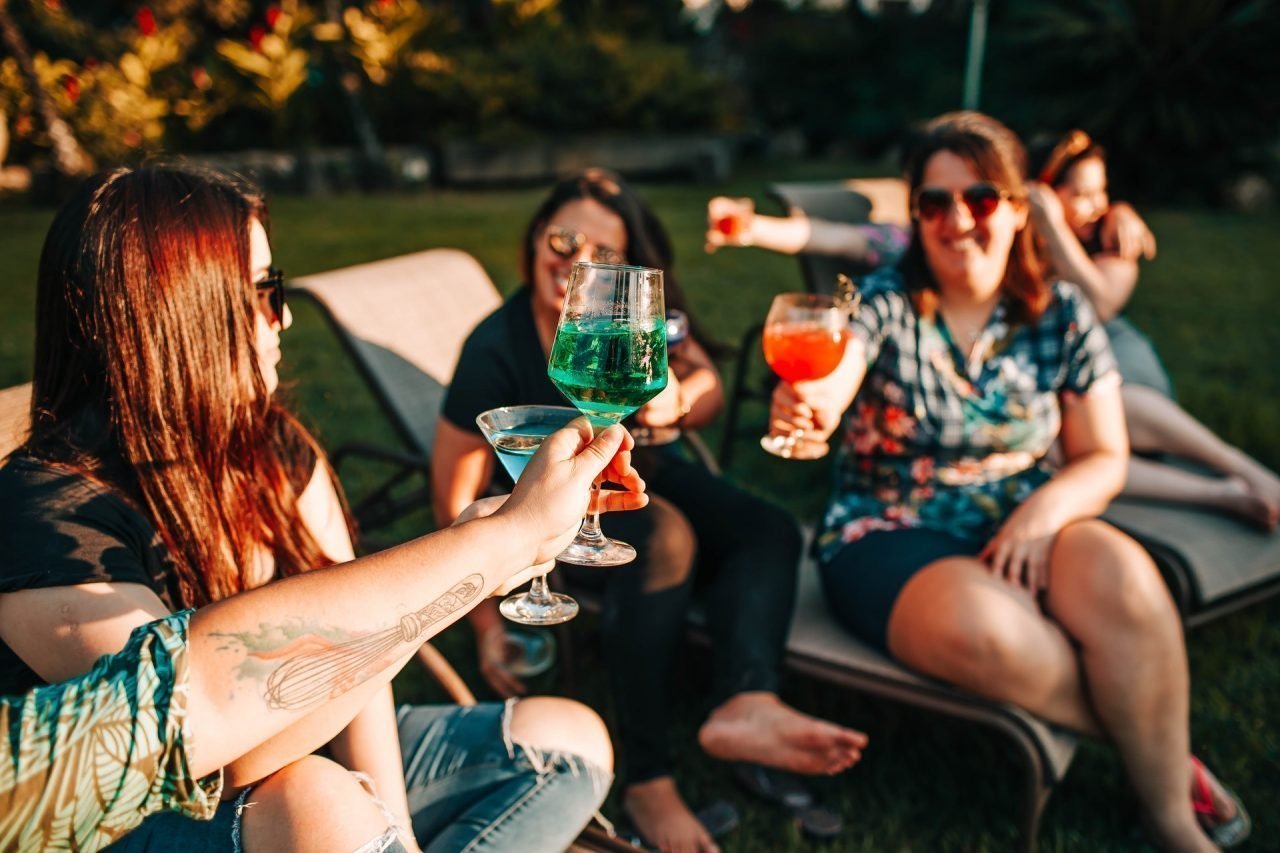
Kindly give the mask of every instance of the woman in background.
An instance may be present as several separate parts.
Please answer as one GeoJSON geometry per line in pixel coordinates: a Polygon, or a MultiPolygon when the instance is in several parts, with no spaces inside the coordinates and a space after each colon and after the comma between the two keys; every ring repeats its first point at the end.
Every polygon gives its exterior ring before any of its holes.
{"type": "Polygon", "coordinates": [[[1033,182],[1027,192],[1032,218],[1056,275],[1079,285],[1104,323],[1124,381],[1121,392],[1131,448],[1139,454],[1130,459],[1123,495],[1210,507],[1234,514],[1263,529],[1274,530],[1280,520],[1280,477],[1239,449],[1227,444],[1177,404],[1170,380],[1149,339],[1122,315],[1138,281],[1140,259],[1154,259],[1156,247],[1153,235],[1130,205],[1109,198],[1105,151],[1081,130],[1074,130],[1033,156],[1033,182]],[[1150,457],[1167,455],[1207,466],[1214,474],[1197,473],[1150,457]]]}
{"type": "MultiPolygon", "coordinates": [[[[605,518],[604,531],[637,547],[635,562],[607,569],[561,566],[575,582],[603,589],[602,639],[618,716],[623,807],[644,841],[663,850],[710,851],[716,848],[707,827],[699,822],[676,788],[671,738],[672,674],[695,584],[703,588],[713,653],[712,709],[698,732],[699,745],[712,757],[811,774],[836,773],[858,761],[864,735],[803,714],[779,700],[780,666],[794,601],[800,534],[790,515],[684,457],[677,445],[638,447],[633,457],[652,501],[645,510],[605,518]]],[[[616,174],[593,168],[556,184],[527,224],[521,256],[524,286],[474,330],[464,346],[438,424],[432,460],[433,502],[441,525],[485,491],[495,468],[493,453],[475,423],[477,414],[503,404],[565,405],[566,401],[547,377],[546,366],[573,263],[582,260],[663,268],[667,307],[687,310],[673,267],[669,236],[648,207],[616,174]]],[[[671,355],[667,388],[633,416],[641,426],[698,428],[712,421],[722,402],[721,384],[698,324],[691,319],[690,335],[671,355]]],[[[521,692],[525,687],[505,669],[506,626],[492,605],[472,613],[483,673],[500,696],[521,692]]]]}

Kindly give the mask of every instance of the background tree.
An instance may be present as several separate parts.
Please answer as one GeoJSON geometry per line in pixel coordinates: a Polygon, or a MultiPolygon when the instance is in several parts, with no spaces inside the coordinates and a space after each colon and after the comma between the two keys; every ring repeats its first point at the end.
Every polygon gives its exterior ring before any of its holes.
{"type": "Polygon", "coordinates": [[[0,0],[0,37],[15,63],[26,89],[28,97],[35,113],[39,115],[49,139],[55,168],[60,174],[72,177],[89,173],[93,170],[93,162],[80,146],[72,130],[59,114],[47,92],[26,40],[10,14],[7,0],[0,0]]]}

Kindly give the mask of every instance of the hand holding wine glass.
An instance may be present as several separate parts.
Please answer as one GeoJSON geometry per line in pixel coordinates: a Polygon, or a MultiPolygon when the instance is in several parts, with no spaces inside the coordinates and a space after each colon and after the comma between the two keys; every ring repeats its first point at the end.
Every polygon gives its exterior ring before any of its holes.
{"type": "MultiPolygon", "coordinates": [[[[634,266],[577,262],[572,269],[548,365],[548,376],[560,391],[597,429],[619,422],[662,391],[668,380],[667,339],[661,270],[634,266]]],[[[607,566],[623,564],[636,558],[633,546],[606,537],[599,529],[598,512],[586,516],[578,536],[558,558],[579,565],[607,566]]]]}
{"type": "MultiPolygon", "coordinates": [[[[849,310],[834,297],[815,294],[788,293],[776,296],[767,317],[762,339],[765,359],[776,374],[788,384],[820,379],[832,373],[842,360],[849,337],[849,310]]],[[[767,452],[784,458],[819,459],[829,452],[826,442],[806,435],[806,428],[798,427],[786,432],[780,431],[778,420],[771,418],[770,434],[761,439],[761,445],[767,452]]],[[[794,424],[800,403],[797,399],[788,419],[794,424]]],[[[783,389],[784,402],[789,389],[783,389]]]]}
{"type": "MultiPolygon", "coordinates": [[[[600,492],[593,509],[633,509],[646,505],[642,482],[630,464],[631,439],[622,429],[615,445],[607,435],[572,456],[570,469],[550,467],[563,462],[570,438],[557,435],[564,427],[585,427],[576,409],[529,405],[490,409],[477,417],[477,423],[509,475],[519,484],[510,499],[490,499],[471,505],[458,521],[500,510],[530,512],[542,516],[579,494],[565,478],[577,476],[571,469],[579,464],[600,471],[601,461],[598,456],[580,459],[601,450],[608,454],[601,476],[623,486],[625,491],[600,492]],[[534,457],[546,439],[556,434],[559,440],[554,457],[534,457]],[[531,485],[520,482],[527,466],[534,465],[531,485]]],[[[503,586],[507,589],[533,574],[530,591],[504,599],[498,608],[509,620],[532,625],[554,625],[575,617],[579,605],[570,597],[549,591],[545,577],[566,539],[562,536],[548,539],[539,549],[538,562],[503,586]]],[[[595,493],[596,478],[592,478],[593,498],[595,493]]],[[[587,437],[579,434],[580,445],[587,437]]]]}

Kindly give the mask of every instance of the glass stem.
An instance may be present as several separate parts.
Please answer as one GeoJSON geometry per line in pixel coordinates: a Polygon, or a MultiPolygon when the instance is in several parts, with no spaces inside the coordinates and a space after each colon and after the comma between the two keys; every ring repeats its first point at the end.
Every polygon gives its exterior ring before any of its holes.
{"type": "Polygon", "coordinates": [[[592,483],[592,503],[595,508],[590,510],[584,518],[578,535],[579,541],[585,541],[595,546],[602,547],[606,544],[607,539],[602,532],[599,523],[599,510],[596,498],[600,488],[600,479],[598,478],[592,483]]]}
{"type": "Polygon", "coordinates": [[[538,604],[545,604],[550,602],[551,598],[545,574],[539,574],[533,578],[527,597],[534,602],[538,604]]]}

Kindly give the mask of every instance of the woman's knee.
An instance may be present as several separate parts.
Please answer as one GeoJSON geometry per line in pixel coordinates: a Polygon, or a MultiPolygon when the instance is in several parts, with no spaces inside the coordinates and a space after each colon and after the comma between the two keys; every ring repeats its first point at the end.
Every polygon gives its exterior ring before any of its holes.
{"type": "Polygon", "coordinates": [[[679,509],[669,502],[657,496],[652,496],[650,506],[652,517],[652,526],[650,534],[644,543],[645,565],[644,592],[657,592],[677,586],[690,578],[697,550],[697,538],[690,521],[679,509]]]}
{"type": "Polygon", "coordinates": [[[389,824],[386,815],[360,783],[344,768],[331,760],[311,755],[285,766],[255,787],[246,800],[252,807],[242,810],[241,837],[245,853],[283,849],[315,851],[352,851],[386,830],[389,824]]]}
{"type": "Polygon", "coordinates": [[[889,618],[889,650],[905,663],[928,674],[986,693],[1036,678],[1037,662],[1034,633],[1024,630],[1025,608],[990,588],[986,578],[976,578],[972,584],[959,583],[945,571],[923,572],[906,585],[889,618]]]}
{"type": "Polygon", "coordinates": [[[512,739],[525,746],[547,752],[558,752],[576,755],[593,765],[608,772],[613,771],[613,752],[611,740],[605,723],[594,710],[577,701],[555,697],[530,697],[515,703],[512,712],[511,727],[512,739]]]}
{"type": "Polygon", "coordinates": [[[1096,519],[1071,524],[1060,533],[1052,554],[1049,596],[1054,612],[1061,610],[1069,620],[1075,612],[1106,620],[1108,626],[1139,625],[1176,618],[1169,592],[1154,562],[1136,541],[1107,524],[1096,519]]]}

